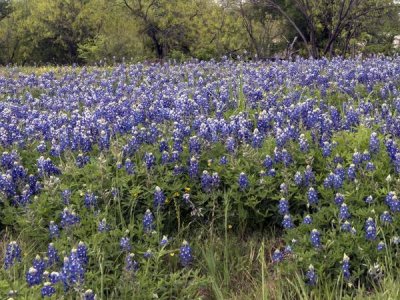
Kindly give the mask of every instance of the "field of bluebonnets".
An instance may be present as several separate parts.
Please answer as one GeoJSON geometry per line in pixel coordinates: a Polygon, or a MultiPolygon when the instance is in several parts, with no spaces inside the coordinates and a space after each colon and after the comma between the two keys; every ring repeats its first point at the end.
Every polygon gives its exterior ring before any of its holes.
{"type": "Polygon", "coordinates": [[[379,295],[386,299],[400,295],[397,285],[400,265],[400,176],[400,57],[377,57],[365,59],[332,59],[267,62],[224,61],[126,65],[40,69],[3,68],[0,77],[0,189],[1,193],[0,212],[0,299],[27,299],[162,299],[336,299],[379,295]]]}

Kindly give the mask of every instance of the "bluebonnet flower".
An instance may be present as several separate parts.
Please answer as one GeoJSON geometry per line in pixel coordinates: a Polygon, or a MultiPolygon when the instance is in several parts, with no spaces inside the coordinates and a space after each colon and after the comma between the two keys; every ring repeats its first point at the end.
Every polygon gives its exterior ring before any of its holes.
{"type": "Polygon", "coordinates": [[[352,160],[353,164],[357,166],[357,165],[361,164],[362,160],[362,156],[357,150],[353,155],[352,160]]]}
{"type": "Polygon", "coordinates": [[[165,151],[169,151],[169,149],[168,142],[164,139],[162,139],[159,144],[159,149],[160,153],[163,153],[165,151]]]}
{"type": "Polygon", "coordinates": [[[76,215],[76,213],[68,208],[66,206],[63,211],[61,215],[61,224],[62,228],[69,228],[79,223],[80,221],[80,217],[76,215]]]}
{"type": "Polygon", "coordinates": [[[366,197],[364,201],[368,204],[372,204],[373,203],[373,199],[372,195],[370,195],[366,197]]]}
{"type": "Polygon", "coordinates": [[[61,195],[63,202],[64,205],[69,205],[70,201],[71,193],[71,191],[67,189],[61,192],[61,195]]]}
{"type": "Polygon", "coordinates": [[[328,175],[329,176],[325,178],[324,183],[323,183],[325,188],[332,188],[335,190],[337,190],[341,188],[343,184],[343,180],[340,175],[335,174],[332,172],[328,175]]]}
{"type": "Polygon", "coordinates": [[[190,178],[196,178],[198,177],[199,169],[199,164],[196,158],[194,157],[193,156],[190,160],[189,167],[189,174],[190,178]]]}
{"type": "Polygon", "coordinates": [[[280,186],[280,193],[284,195],[287,195],[288,193],[288,187],[285,183],[281,183],[280,186]]]}
{"type": "Polygon", "coordinates": [[[190,204],[190,194],[186,193],[184,194],[183,195],[183,200],[186,204],[190,204]]]}
{"type": "Polygon", "coordinates": [[[318,195],[314,188],[310,187],[307,193],[307,197],[309,205],[314,205],[318,204],[318,195]]]}
{"type": "Polygon", "coordinates": [[[298,171],[297,171],[294,176],[294,181],[297,186],[300,186],[302,183],[303,179],[302,174],[298,171]]]}
{"type": "Polygon", "coordinates": [[[386,247],[385,243],[382,241],[380,241],[377,246],[377,250],[380,251],[384,250],[386,247]]]}
{"type": "Polygon", "coordinates": [[[173,173],[176,177],[177,176],[184,173],[184,169],[183,166],[176,165],[175,164],[173,173]]]}
{"type": "Polygon", "coordinates": [[[317,275],[313,266],[314,265],[310,265],[307,272],[306,273],[306,284],[311,286],[315,286],[316,285],[318,276],[317,275]]]}
{"type": "Polygon", "coordinates": [[[49,276],[49,281],[53,284],[55,284],[59,282],[60,280],[60,276],[59,272],[56,272],[54,271],[50,273],[49,276]]]}
{"type": "Polygon", "coordinates": [[[301,134],[299,138],[300,151],[305,153],[308,152],[309,148],[309,144],[307,140],[304,135],[305,134],[301,134]]]}
{"type": "Polygon", "coordinates": [[[287,167],[291,164],[292,160],[292,158],[290,154],[286,149],[282,149],[282,161],[285,166],[286,167],[287,167]]]}
{"type": "Polygon", "coordinates": [[[130,175],[134,174],[135,165],[134,164],[128,157],[125,161],[125,171],[130,175]]]}
{"type": "Polygon", "coordinates": [[[190,154],[199,154],[201,150],[201,145],[199,140],[197,136],[191,136],[189,140],[189,150],[190,154]]]}
{"type": "Polygon", "coordinates": [[[293,228],[294,226],[294,224],[290,215],[286,214],[287,215],[284,215],[282,223],[283,228],[288,229],[293,228]]]}
{"type": "Polygon", "coordinates": [[[163,151],[162,154],[161,159],[161,163],[164,164],[164,165],[169,163],[170,161],[170,157],[168,152],[167,151],[163,151]]]}
{"type": "Polygon", "coordinates": [[[51,239],[58,238],[60,234],[59,229],[57,225],[54,221],[50,221],[49,229],[50,237],[51,239]]]}
{"type": "Polygon", "coordinates": [[[274,149],[274,161],[275,163],[279,163],[282,159],[282,153],[280,149],[276,147],[274,149]]]}
{"type": "Polygon", "coordinates": [[[164,205],[165,201],[165,196],[163,192],[160,187],[156,186],[154,194],[154,207],[156,210],[164,205]]]}
{"type": "Polygon", "coordinates": [[[376,132],[372,132],[374,133],[371,133],[369,144],[369,149],[371,153],[375,154],[379,152],[380,148],[380,144],[377,133],[376,132]]]}
{"type": "Polygon", "coordinates": [[[161,241],[160,240],[160,245],[163,246],[167,245],[168,243],[168,239],[166,235],[163,235],[163,237],[161,241]]]}
{"type": "Polygon", "coordinates": [[[344,195],[340,193],[336,193],[334,200],[335,204],[339,206],[341,206],[344,202],[344,195]]]}
{"type": "Polygon", "coordinates": [[[54,165],[50,158],[45,159],[42,155],[37,161],[38,173],[39,171],[40,176],[42,176],[59,175],[62,173],[61,172],[58,167],[54,165]]]}
{"type": "Polygon", "coordinates": [[[90,157],[82,154],[83,153],[79,153],[77,157],[76,158],[76,162],[75,162],[77,167],[80,168],[82,168],[90,162],[90,157]]]}
{"type": "Polygon", "coordinates": [[[256,127],[256,129],[254,129],[252,140],[252,147],[255,148],[260,148],[262,147],[263,139],[262,133],[261,135],[259,131],[256,127]]]}
{"type": "Polygon", "coordinates": [[[85,270],[81,264],[77,254],[77,249],[72,249],[69,257],[64,257],[64,263],[61,272],[60,277],[64,285],[64,288],[67,289],[74,286],[81,286],[84,281],[85,270]]]}
{"type": "Polygon", "coordinates": [[[334,171],[334,174],[340,177],[340,179],[344,180],[345,178],[345,170],[341,164],[339,162],[336,167],[334,171]]]}
{"type": "Polygon", "coordinates": [[[218,188],[220,184],[220,178],[218,173],[217,172],[213,172],[212,177],[212,187],[214,188],[218,188]]]}
{"type": "Polygon", "coordinates": [[[284,257],[283,256],[282,252],[278,249],[276,249],[273,254],[272,257],[273,264],[274,263],[278,263],[282,261],[284,257]]]}
{"type": "Polygon", "coordinates": [[[368,171],[374,171],[375,169],[375,164],[374,166],[373,162],[368,162],[366,165],[365,169],[368,171]]]}
{"type": "Polygon", "coordinates": [[[151,153],[145,153],[144,159],[146,167],[148,170],[152,168],[155,164],[156,158],[155,160],[155,156],[151,153]]]}
{"type": "Polygon", "coordinates": [[[341,230],[345,232],[351,232],[352,227],[351,226],[350,222],[349,222],[346,220],[341,226],[341,230]]]}
{"type": "Polygon", "coordinates": [[[281,198],[281,200],[279,202],[278,208],[279,214],[284,215],[289,213],[289,203],[287,199],[283,198],[281,198]]]}
{"type": "Polygon", "coordinates": [[[376,227],[375,223],[372,218],[368,218],[365,224],[365,232],[366,230],[365,238],[370,241],[376,239],[376,227]]]}
{"type": "Polygon", "coordinates": [[[154,256],[153,255],[153,254],[151,250],[152,249],[148,249],[144,254],[145,255],[143,255],[145,259],[149,259],[154,256]]]}
{"type": "Polygon", "coordinates": [[[393,218],[392,217],[388,211],[385,211],[381,214],[380,219],[383,224],[393,223],[391,222],[393,222],[393,218]]]}
{"type": "Polygon", "coordinates": [[[354,164],[351,164],[348,169],[347,174],[347,176],[350,181],[354,181],[354,180],[356,177],[356,169],[354,164]]]}
{"type": "Polygon", "coordinates": [[[343,158],[337,154],[337,156],[336,154],[333,160],[334,163],[339,165],[343,163],[343,158]]]}
{"type": "Polygon", "coordinates": [[[80,241],[78,244],[76,251],[78,259],[82,266],[86,266],[87,265],[89,260],[87,251],[88,253],[87,247],[84,242],[80,241]]]}
{"type": "Polygon", "coordinates": [[[385,198],[385,202],[389,207],[392,212],[396,212],[400,211],[400,203],[395,192],[389,192],[387,196],[385,198]]]}
{"type": "Polygon", "coordinates": [[[291,254],[293,253],[293,249],[292,249],[291,245],[286,245],[284,249],[284,254],[287,255],[291,254]]]}
{"type": "Polygon", "coordinates": [[[276,170],[272,168],[272,169],[269,170],[267,174],[267,175],[271,177],[275,177],[276,175],[276,170]]]}
{"type": "Polygon", "coordinates": [[[59,258],[58,253],[53,243],[51,243],[48,245],[47,256],[47,265],[48,267],[53,265],[59,261],[59,258]]]}
{"type": "Polygon", "coordinates": [[[175,162],[179,162],[180,160],[180,153],[177,151],[172,151],[171,157],[170,161],[174,163],[175,162]]]}
{"type": "Polygon", "coordinates": [[[342,203],[339,210],[339,219],[341,220],[345,220],[350,218],[351,216],[351,215],[349,211],[348,206],[344,203],[342,203]]]}
{"type": "Polygon", "coordinates": [[[32,263],[34,268],[35,268],[38,273],[38,274],[42,275],[46,267],[46,264],[44,260],[38,255],[37,254],[32,263]]]}
{"type": "Polygon", "coordinates": [[[95,207],[97,204],[97,196],[93,195],[95,194],[91,192],[86,192],[84,198],[84,203],[85,207],[89,209],[95,207]]]}
{"type": "Polygon", "coordinates": [[[17,243],[16,241],[13,241],[9,243],[6,248],[6,253],[4,259],[4,268],[7,269],[11,267],[17,260],[17,262],[21,262],[21,253],[22,253],[21,249],[17,243]]]}
{"type": "Polygon", "coordinates": [[[322,155],[325,157],[327,157],[331,155],[332,147],[332,146],[329,142],[325,141],[324,143],[323,141],[322,150],[322,155]]]}
{"type": "Polygon", "coordinates": [[[120,247],[122,251],[126,252],[130,252],[131,248],[130,240],[129,237],[122,237],[120,240],[120,247]]]}
{"type": "Polygon", "coordinates": [[[343,276],[345,280],[349,280],[350,278],[350,259],[345,253],[342,262],[342,266],[343,276]]]}
{"type": "Polygon", "coordinates": [[[40,284],[42,280],[41,277],[42,274],[38,272],[39,271],[34,268],[35,267],[31,267],[26,274],[26,281],[29,287],[35,286],[40,284]]]}
{"type": "Polygon", "coordinates": [[[229,153],[233,153],[235,150],[236,146],[235,141],[232,137],[228,137],[225,144],[226,149],[229,153]]]}
{"type": "Polygon", "coordinates": [[[370,161],[371,157],[369,152],[366,150],[365,150],[362,155],[362,160],[363,162],[367,162],[370,161]]]}
{"type": "Polygon", "coordinates": [[[85,291],[83,295],[83,300],[96,300],[96,296],[94,292],[92,291],[94,290],[89,289],[85,291]]]}
{"type": "Polygon", "coordinates": [[[43,153],[45,152],[47,148],[45,142],[43,141],[42,140],[36,148],[39,153],[43,153]]]}
{"type": "Polygon", "coordinates": [[[184,240],[181,247],[180,248],[179,254],[180,260],[181,265],[185,267],[190,265],[192,262],[193,261],[192,250],[188,242],[184,240]]]}
{"type": "Polygon", "coordinates": [[[99,220],[98,227],[98,231],[101,232],[106,232],[110,230],[110,226],[107,223],[106,219],[104,217],[100,222],[99,220]]]}
{"type": "Polygon", "coordinates": [[[312,224],[312,219],[310,215],[306,215],[303,220],[303,223],[306,224],[312,224]]]}
{"type": "Polygon", "coordinates": [[[266,169],[271,169],[273,165],[273,161],[270,155],[266,155],[265,159],[264,160],[263,164],[266,169]]]}
{"type": "Polygon", "coordinates": [[[45,282],[43,288],[42,286],[41,293],[42,297],[51,297],[54,293],[55,295],[56,290],[51,284],[50,282],[45,282]]]}
{"type": "Polygon", "coordinates": [[[314,229],[311,231],[310,238],[311,243],[314,248],[320,248],[321,246],[321,241],[320,232],[316,229],[314,229]]]}
{"type": "Polygon", "coordinates": [[[240,173],[238,181],[239,187],[240,190],[242,191],[246,190],[249,186],[249,182],[246,174],[242,172],[243,173],[240,173]]]}
{"type": "Polygon", "coordinates": [[[173,147],[172,147],[174,152],[181,153],[183,150],[182,144],[182,140],[179,138],[174,138],[173,147]]]}
{"type": "Polygon", "coordinates": [[[209,192],[211,191],[212,183],[212,178],[208,171],[204,170],[202,175],[201,178],[201,185],[204,192],[209,192]]]}
{"type": "Polygon", "coordinates": [[[315,176],[313,170],[312,172],[312,167],[309,165],[307,165],[304,174],[304,182],[306,186],[308,186],[313,183],[314,183],[315,179],[315,176]]]}
{"type": "Polygon", "coordinates": [[[127,272],[134,273],[139,269],[139,264],[135,259],[135,257],[134,253],[130,253],[126,255],[125,260],[125,269],[127,272]]]}
{"type": "Polygon", "coordinates": [[[144,230],[146,233],[150,233],[154,228],[154,219],[153,215],[149,209],[147,209],[144,215],[143,222],[143,226],[144,230]]]}
{"type": "Polygon", "coordinates": [[[227,158],[225,157],[227,156],[222,156],[219,162],[220,165],[226,165],[228,162],[227,158]]]}

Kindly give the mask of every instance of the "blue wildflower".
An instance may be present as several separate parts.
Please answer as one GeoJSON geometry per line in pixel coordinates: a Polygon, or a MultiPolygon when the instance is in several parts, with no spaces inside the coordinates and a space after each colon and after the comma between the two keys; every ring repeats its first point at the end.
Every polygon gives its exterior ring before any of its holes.
{"type": "Polygon", "coordinates": [[[21,262],[21,252],[22,252],[19,246],[16,241],[13,241],[9,243],[6,248],[6,253],[4,259],[4,268],[7,269],[11,267],[17,260],[17,262],[21,262]]]}
{"type": "Polygon", "coordinates": [[[239,187],[240,190],[242,191],[246,190],[249,186],[249,182],[246,174],[242,172],[243,173],[240,173],[238,181],[239,187]]]}
{"type": "Polygon", "coordinates": [[[316,248],[320,248],[321,246],[321,237],[320,233],[317,229],[313,229],[311,232],[310,236],[310,240],[313,247],[316,248]]]}
{"type": "Polygon", "coordinates": [[[349,280],[350,278],[350,259],[345,253],[342,262],[342,267],[343,275],[345,280],[349,280]]]}
{"type": "Polygon", "coordinates": [[[192,250],[188,242],[187,241],[183,241],[182,245],[180,248],[179,254],[180,260],[181,265],[185,267],[189,266],[192,262],[193,261],[192,250]]]}
{"type": "Polygon", "coordinates": [[[156,210],[164,205],[165,201],[165,196],[163,192],[160,187],[156,186],[154,194],[154,207],[156,210]]]}
{"type": "Polygon", "coordinates": [[[278,263],[282,261],[284,257],[283,256],[282,252],[278,249],[276,249],[273,254],[272,257],[273,264],[274,263],[278,263]]]}
{"type": "Polygon", "coordinates": [[[144,215],[143,222],[143,226],[144,230],[146,233],[150,233],[154,228],[154,219],[153,215],[149,209],[147,209],[144,215]]]}
{"type": "Polygon", "coordinates": [[[43,288],[42,286],[41,293],[42,297],[51,297],[54,293],[55,295],[56,290],[51,284],[50,282],[45,282],[43,288]]]}
{"type": "Polygon", "coordinates": [[[316,285],[318,276],[317,275],[313,266],[314,265],[310,265],[307,272],[306,273],[306,284],[311,286],[315,286],[316,285]]]}

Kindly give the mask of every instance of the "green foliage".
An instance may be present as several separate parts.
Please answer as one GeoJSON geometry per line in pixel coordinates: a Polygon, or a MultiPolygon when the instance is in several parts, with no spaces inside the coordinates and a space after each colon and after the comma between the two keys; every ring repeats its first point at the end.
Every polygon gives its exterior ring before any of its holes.
{"type": "MultiPolygon", "coordinates": [[[[351,8],[349,14],[342,20],[339,16],[341,2],[348,5],[348,1],[334,1],[328,5],[320,0],[311,1],[311,6],[304,10],[299,1],[282,1],[278,0],[250,1],[176,0],[84,0],[56,0],[52,1],[42,0],[1,0],[0,5],[0,64],[50,64],[93,63],[100,61],[110,64],[116,61],[128,60],[137,61],[172,58],[179,61],[194,58],[205,59],[220,58],[224,56],[237,56],[266,58],[274,56],[289,57],[295,54],[308,55],[312,50],[314,56],[323,55],[369,53],[393,53],[393,37],[399,34],[398,5],[383,10],[373,6],[371,1],[363,1],[351,8]],[[368,22],[372,17],[375,22],[368,22]]],[[[378,4],[382,6],[386,0],[381,0],[378,4]]]]}

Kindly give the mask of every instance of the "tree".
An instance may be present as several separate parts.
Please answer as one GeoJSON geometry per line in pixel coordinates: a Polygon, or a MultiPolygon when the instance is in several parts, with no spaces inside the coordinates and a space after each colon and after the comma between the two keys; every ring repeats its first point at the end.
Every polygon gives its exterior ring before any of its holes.
{"type": "Polygon", "coordinates": [[[152,43],[152,47],[158,58],[164,58],[171,49],[178,49],[185,53],[189,53],[189,44],[187,39],[188,27],[188,20],[195,18],[199,13],[201,2],[192,0],[190,1],[168,0],[123,0],[123,4],[136,19],[140,21],[142,27],[141,31],[148,36],[152,43]]]}
{"type": "Polygon", "coordinates": [[[306,46],[310,56],[317,57],[321,55],[326,55],[333,56],[335,53],[335,45],[338,41],[346,32],[349,36],[354,35],[358,28],[367,22],[371,22],[380,18],[387,16],[396,6],[391,0],[287,0],[299,10],[306,24],[306,31],[302,30],[277,0],[254,0],[261,1],[266,5],[275,9],[295,28],[306,46]]]}
{"type": "Polygon", "coordinates": [[[0,0],[0,21],[9,15],[12,11],[11,4],[10,0],[0,0]]]}
{"type": "Polygon", "coordinates": [[[282,21],[282,19],[275,15],[263,5],[242,0],[239,0],[236,6],[242,20],[244,29],[245,29],[249,38],[250,45],[250,49],[256,54],[258,58],[263,58],[270,57],[275,52],[282,49],[286,39],[289,40],[293,37],[287,35],[286,27],[282,21]]]}

